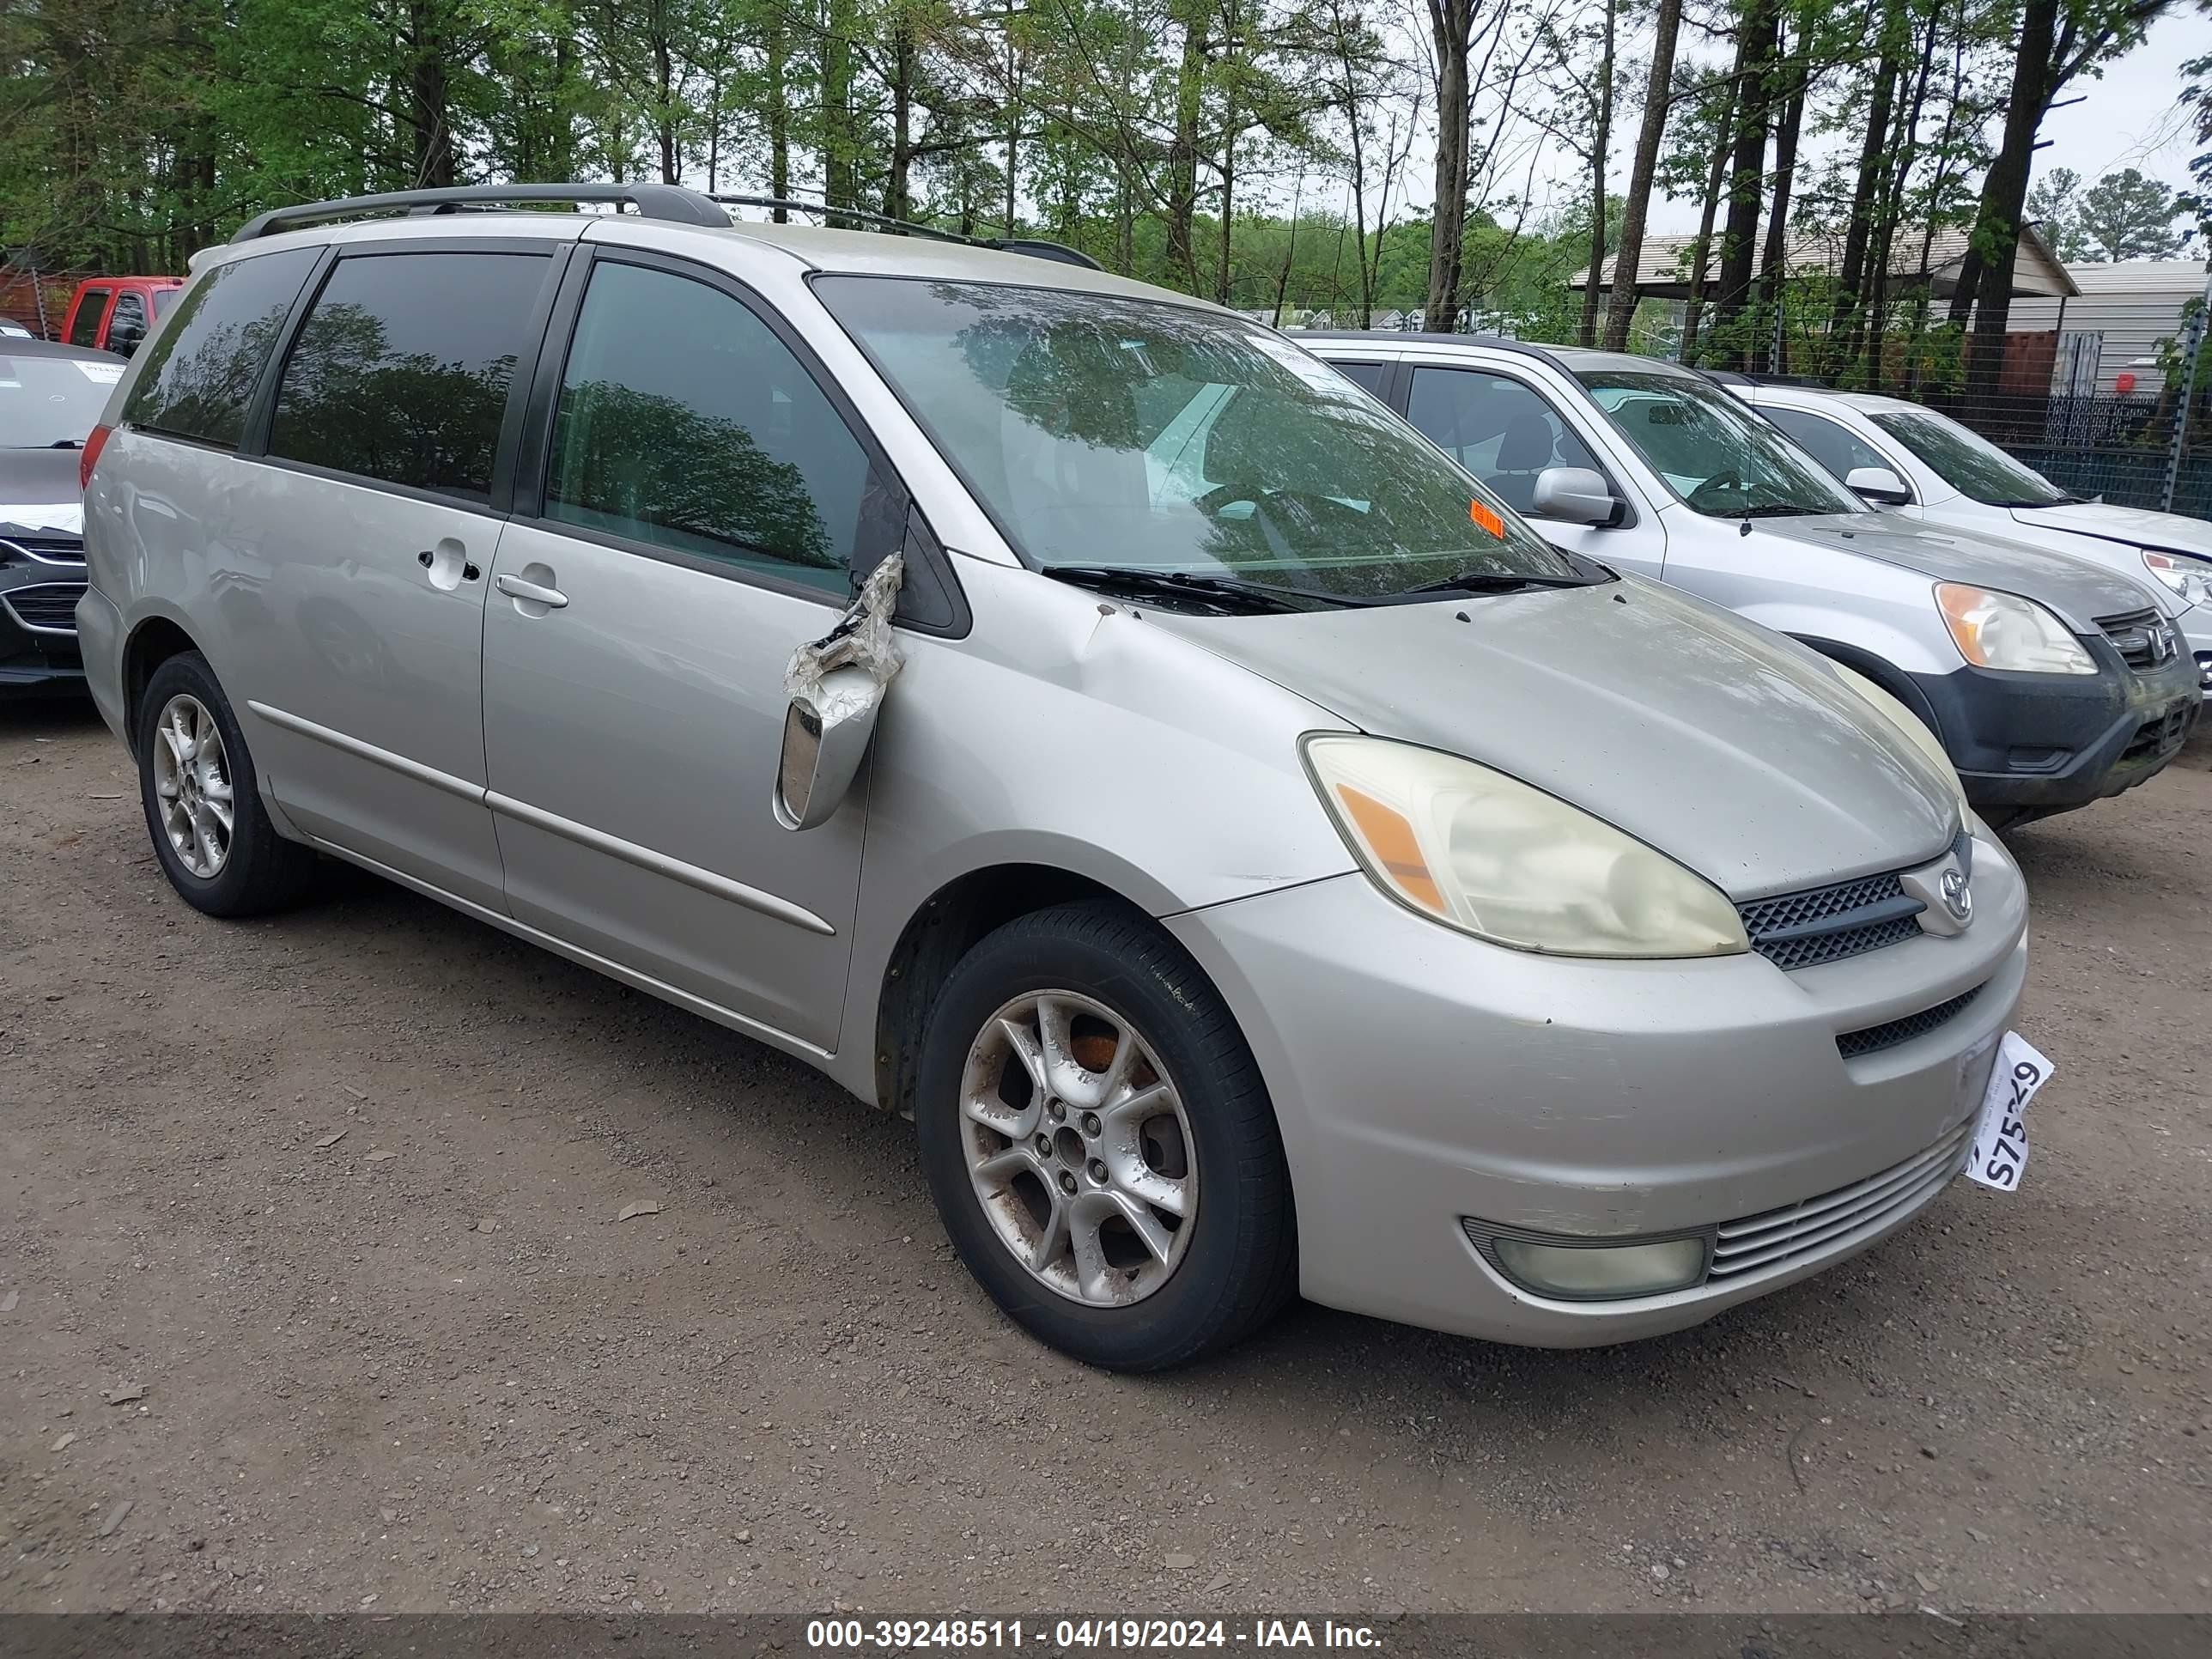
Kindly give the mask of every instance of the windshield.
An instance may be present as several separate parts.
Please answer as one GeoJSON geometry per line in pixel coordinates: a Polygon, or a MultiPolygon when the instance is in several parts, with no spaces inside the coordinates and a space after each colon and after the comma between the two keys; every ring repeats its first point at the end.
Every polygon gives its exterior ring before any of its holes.
{"type": "Polygon", "coordinates": [[[1586,578],[1488,492],[1347,379],[1269,332],[1237,319],[1171,303],[1006,286],[870,277],[819,278],[816,291],[870,356],[1019,553],[1042,569],[1073,567],[1237,579],[1343,599],[1393,595],[1458,576],[1578,582],[1586,578]]]}
{"type": "Polygon", "coordinates": [[[0,448],[28,448],[82,444],[99,420],[109,394],[125,370],[124,362],[6,355],[4,341],[0,341],[0,448]]]}
{"type": "Polygon", "coordinates": [[[1753,517],[1854,513],[1866,510],[1860,501],[1778,428],[1716,385],[1680,374],[1606,370],[1584,373],[1577,377],[1620,432],[1683,501],[1696,512],[1715,517],[1753,517]]]}
{"type": "Polygon", "coordinates": [[[1874,411],[1869,416],[1876,425],[1906,446],[1917,458],[1970,499],[1987,506],[2027,507],[2060,505],[2075,499],[1984,438],[1944,416],[1928,410],[1874,411]]]}

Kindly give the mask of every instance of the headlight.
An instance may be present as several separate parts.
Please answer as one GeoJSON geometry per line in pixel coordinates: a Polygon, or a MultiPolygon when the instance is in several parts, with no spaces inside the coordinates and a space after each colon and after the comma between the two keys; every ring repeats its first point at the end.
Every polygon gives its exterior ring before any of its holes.
{"type": "Polygon", "coordinates": [[[2016,595],[1962,584],[1942,583],[1936,587],[1936,599],[1952,637],[1968,664],[1985,668],[2023,672],[2094,674],[2096,665],[2060,620],[2045,606],[2016,595]]]}
{"type": "Polygon", "coordinates": [[[1940,772],[1949,784],[1960,811],[1962,823],[1971,823],[1971,812],[1958,772],[1936,733],[1905,704],[1870,679],[1839,662],[1830,665],[1844,684],[1857,692],[1880,713],[1940,772]]]}
{"type": "Polygon", "coordinates": [[[1740,917],[1729,899],[1699,877],[1638,841],[1541,791],[1465,759],[1410,744],[1366,738],[1325,736],[1309,739],[1304,751],[1325,805],[1367,872],[1389,894],[1424,915],[1499,945],[1526,951],[1587,957],[1668,958],[1735,954],[1749,949],[1740,917]]]}
{"type": "Polygon", "coordinates": [[[2148,571],[2186,605],[2212,604],[2212,562],[2146,550],[2142,559],[2148,571]]]}

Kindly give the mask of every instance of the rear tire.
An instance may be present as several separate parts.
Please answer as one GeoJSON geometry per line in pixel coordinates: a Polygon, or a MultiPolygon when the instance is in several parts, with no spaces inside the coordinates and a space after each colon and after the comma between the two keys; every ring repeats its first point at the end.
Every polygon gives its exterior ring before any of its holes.
{"type": "Polygon", "coordinates": [[[295,902],[312,884],[319,860],[312,850],[279,836],[260,799],[253,763],[230,706],[204,655],[188,651],[165,659],[153,673],[134,716],[142,802],[155,853],[173,886],[186,902],[211,916],[243,918],[295,902]]]}
{"type": "Polygon", "coordinates": [[[929,1016],[915,1111],[923,1165],[941,1217],[963,1262],[1001,1309],[1038,1339],[1093,1366],[1143,1372],[1179,1365],[1235,1344],[1271,1318],[1295,1291],[1296,1242],[1291,1184],[1272,1106],[1251,1054],[1228,1009],[1188,953],[1148,921],[1112,901],[1088,901],[1020,916],[984,938],[951,971],[929,1016]]]}

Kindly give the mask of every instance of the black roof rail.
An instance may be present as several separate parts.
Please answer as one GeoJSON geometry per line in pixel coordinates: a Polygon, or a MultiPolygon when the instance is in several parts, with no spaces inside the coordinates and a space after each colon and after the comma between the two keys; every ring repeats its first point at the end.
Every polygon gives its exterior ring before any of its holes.
{"type": "Polygon", "coordinates": [[[331,220],[388,210],[404,210],[412,214],[440,214],[536,203],[571,204],[606,204],[634,206],[641,216],[665,222],[714,228],[728,228],[730,216],[706,195],[686,188],[656,182],[621,185],[490,184],[392,191],[270,209],[249,221],[229,240],[236,244],[331,220]]]}
{"type": "Polygon", "coordinates": [[[1096,259],[1077,249],[1054,241],[1029,238],[981,238],[872,211],[787,198],[714,191],[707,198],[720,204],[803,212],[851,222],[866,228],[892,234],[910,234],[982,249],[1021,253],[1094,270],[1103,269],[1096,259]]]}

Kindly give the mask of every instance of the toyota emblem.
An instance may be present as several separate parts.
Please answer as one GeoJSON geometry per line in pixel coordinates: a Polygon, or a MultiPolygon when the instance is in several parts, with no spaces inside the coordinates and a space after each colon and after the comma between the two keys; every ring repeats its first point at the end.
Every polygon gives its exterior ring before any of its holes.
{"type": "Polygon", "coordinates": [[[1954,920],[1963,925],[1972,920],[1972,902],[1968,874],[1956,868],[1945,871],[1941,879],[1940,890],[1944,908],[1954,920]]]}

